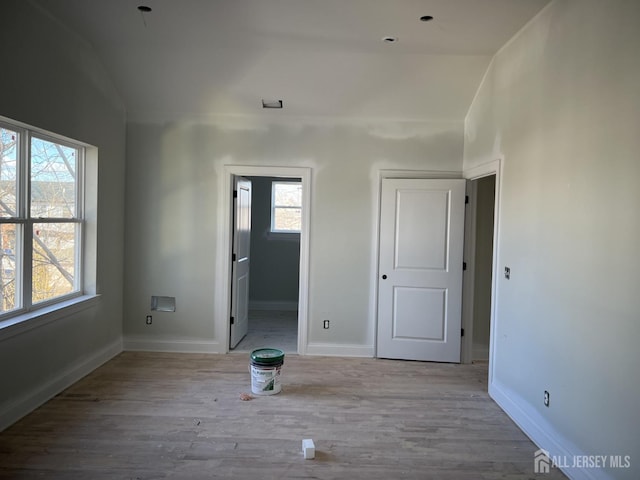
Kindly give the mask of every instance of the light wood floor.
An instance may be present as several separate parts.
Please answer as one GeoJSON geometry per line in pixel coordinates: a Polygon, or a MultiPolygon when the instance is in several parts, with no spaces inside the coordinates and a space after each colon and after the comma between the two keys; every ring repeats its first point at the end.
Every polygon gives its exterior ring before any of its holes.
{"type": "MultiPolygon", "coordinates": [[[[282,374],[282,393],[241,402],[238,394],[250,391],[247,354],[211,355],[142,353],[124,352],[0,434],[0,479],[212,479],[441,479],[445,480],[490,479],[533,479],[533,458],[536,448],[486,394],[487,364],[457,365],[368,359],[286,356],[282,374]],[[312,437],[316,446],[316,459],[304,460],[301,453],[301,441],[312,437]]],[[[544,480],[564,478],[558,471],[552,471],[544,480]]]]}
{"type": "Polygon", "coordinates": [[[259,348],[276,348],[288,353],[297,353],[298,326],[297,311],[280,311],[258,310],[249,310],[249,326],[247,334],[235,348],[233,352],[250,352],[259,348]]]}

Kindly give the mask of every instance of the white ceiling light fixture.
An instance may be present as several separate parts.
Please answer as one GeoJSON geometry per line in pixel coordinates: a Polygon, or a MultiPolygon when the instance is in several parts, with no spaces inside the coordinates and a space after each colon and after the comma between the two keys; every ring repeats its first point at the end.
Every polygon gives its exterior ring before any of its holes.
{"type": "Polygon", "coordinates": [[[262,99],[262,105],[263,109],[282,109],[283,107],[283,100],[268,100],[262,99]]]}

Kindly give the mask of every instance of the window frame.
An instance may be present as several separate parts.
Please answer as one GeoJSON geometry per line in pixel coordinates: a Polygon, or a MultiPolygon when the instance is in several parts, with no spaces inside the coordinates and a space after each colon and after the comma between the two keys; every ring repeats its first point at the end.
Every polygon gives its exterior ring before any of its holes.
{"type": "Polygon", "coordinates": [[[60,135],[14,121],[0,116],[0,127],[15,132],[18,137],[16,148],[16,217],[0,217],[0,225],[16,225],[16,278],[16,303],[18,307],[6,312],[0,312],[0,329],[34,317],[34,315],[51,313],[57,309],[70,306],[77,302],[79,298],[86,297],[85,284],[85,250],[86,235],[85,202],[87,145],[60,135]],[[32,201],[31,190],[32,139],[44,141],[75,149],[76,155],[74,200],[75,211],[72,217],[40,217],[32,216],[31,205],[32,201]],[[52,298],[33,302],[33,270],[34,228],[36,224],[75,224],[74,253],[74,272],[72,291],[52,298]]]}
{"type": "Polygon", "coordinates": [[[285,178],[271,181],[271,186],[270,225],[270,234],[284,234],[288,235],[293,234],[300,234],[302,229],[302,191],[300,197],[300,204],[295,206],[276,205],[276,191],[277,185],[286,184],[294,184],[299,185],[302,190],[302,181],[297,179],[286,180],[285,178]],[[275,228],[276,212],[277,209],[295,209],[299,210],[301,214],[300,218],[301,218],[299,227],[295,230],[286,230],[275,228]]]}

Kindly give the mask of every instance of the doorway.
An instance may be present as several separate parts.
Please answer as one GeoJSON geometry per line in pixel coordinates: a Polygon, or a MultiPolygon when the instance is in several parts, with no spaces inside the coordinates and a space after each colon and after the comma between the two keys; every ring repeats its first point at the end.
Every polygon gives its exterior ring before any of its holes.
{"type": "MultiPolygon", "coordinates": [[[[298,315],[300,244],[301,182],[301,178],[255,176],[242,177],[251,184],[250,218],[250,269],[248,293],[248,327],[242,339],[234,346],[233,336],[234,326],[232,324],[230,349],[236,352],[246,352],[261,348],[276,348],[288,353],[298,353],[298,315]]],[[[239,257],[237,255],[231,269],[238,268],[239,257]]],[[[236,283],[232,280],[232,295],[236,283]]],[[[232,270],[232,279],[236,278],[232,270]]],[[[232,297],[232,312],[234,299],[232,297]]],[[[241,199],[238,195],[236,202],[241,199]]],[[[234,235],[238,232],[234,229],[234,235]]]]}
{"type": "Polygon", "coordinates": [[[307,346],[308,315],[309,253],[309,217],[311,197],[310,187],[311,183],[311,169],[306,167],[243,166],[239,165],[226,165],[220,177],[220,185],[218,201],[224,221],[222,227],[222,236],[217,253],[216,284],[214,322],[220,353],[228,353],[230,349],[232,280],[232,266],[234,218],[233,213],[234,200],[233,193],[236,177],[277,177],[285,179],[299,179],[302,187],[302,203],[300,211],[300,220],[299,247],[297,312],[289,310],[289,314],[297,328],[297,348],[293,351],[304,356],[307,346]]]}
{"type": "Polygon", "coordinates": [[[493,250],[493,242],[495,206],[495,175],[490,175],[472,181],[475,194],[475,238],[473,296],[472,313],[473,315],[471,361],[489,361],[490,330],[491,314],[493,250]]]}
{"type": "Polygon", "coordinates": [[[493,359],[494,349],[493,336],[495,320],[498,262],[497,254],[498,248],[501,158],[463,172],[467,182],[467,194],[468,202],[465,223],[465,255],[466,269],[464,273],[463,294],[463,316],[462,363],[489,362],[489,384],[492,380],[494,363],[493,359]]]}

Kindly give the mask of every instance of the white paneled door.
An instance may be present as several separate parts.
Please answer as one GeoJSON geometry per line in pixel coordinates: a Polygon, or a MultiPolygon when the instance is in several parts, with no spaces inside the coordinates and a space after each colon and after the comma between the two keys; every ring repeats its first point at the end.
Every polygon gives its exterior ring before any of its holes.
{"type": "Polygon", "coordinates": [[[232,270],[231,305],[230,348],[234,348],[248,332],[248,319],[250,256],[251,218],[251,181],[241,177],[235,177],[234,204],[232,270]]]}
{"type": "Polygon", "coordinates": [[[464,227],[465,180],[451,179],[383,179],[381,199],[378,300],[377,357],[386,358],[446,362],[460,362],[462,282],[464,227]]]}

